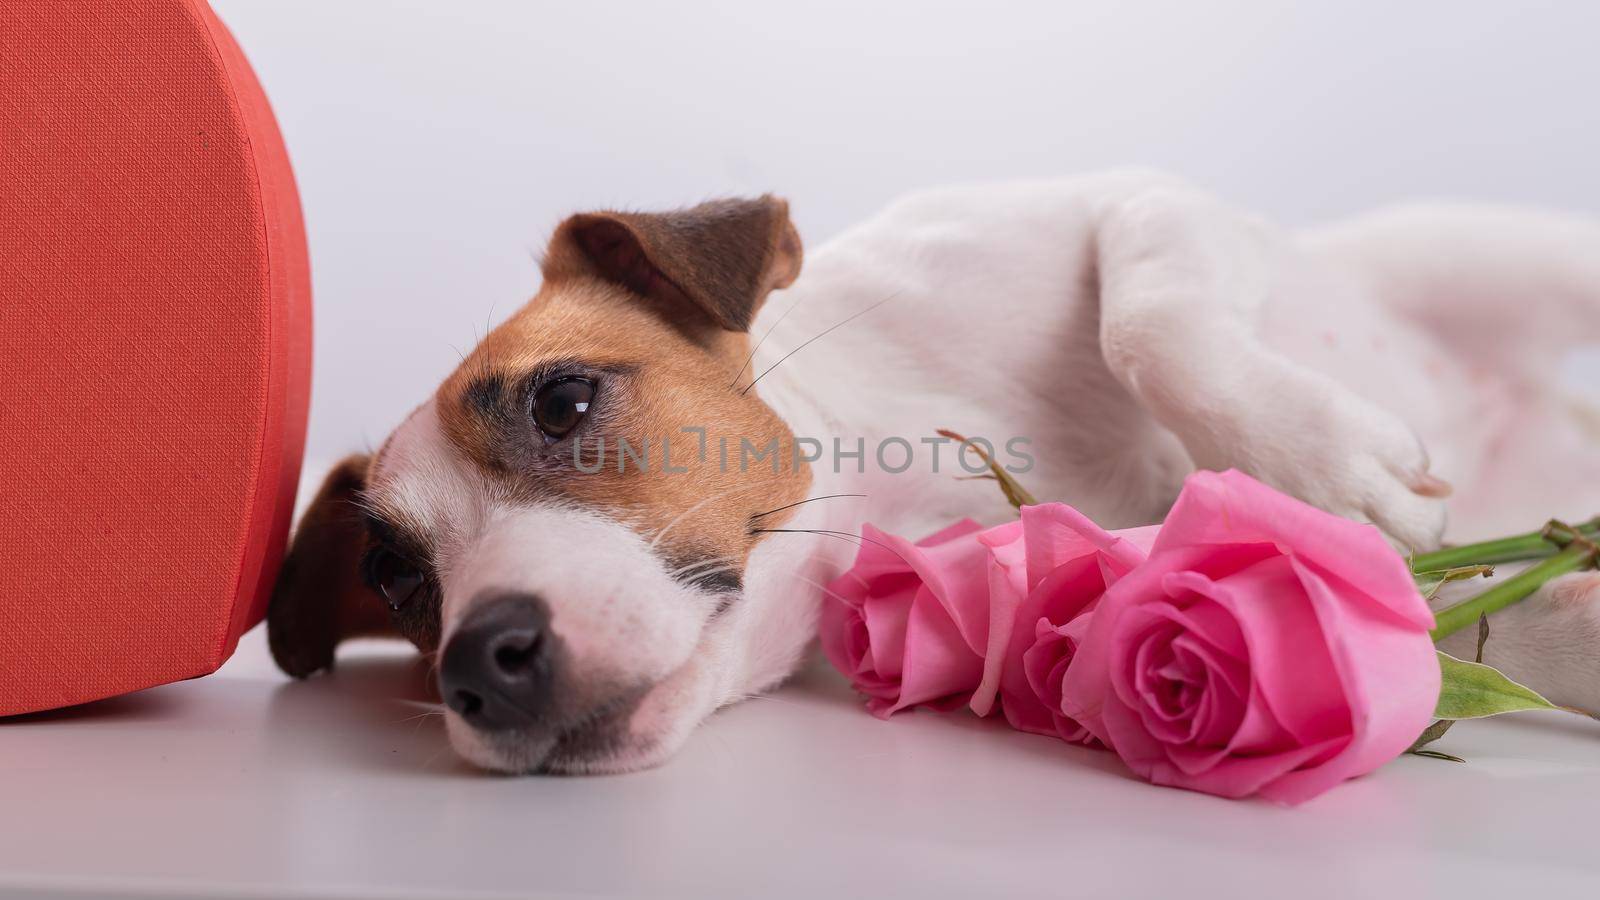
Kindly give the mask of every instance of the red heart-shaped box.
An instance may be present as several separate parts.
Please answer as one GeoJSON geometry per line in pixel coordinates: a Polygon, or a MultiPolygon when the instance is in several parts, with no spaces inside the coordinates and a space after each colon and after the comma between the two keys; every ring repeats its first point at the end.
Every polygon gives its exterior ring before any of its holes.
{"type": "Polygon", "coordinates": [[[303,447],[310,373],[310,283],[303,226],[288,158],[263,92],[230,34],[201,0],[0,0],[0,716],[65,706],[211,672],[230,656],[241,633],[260,620],[283,551],[303,447]]]}

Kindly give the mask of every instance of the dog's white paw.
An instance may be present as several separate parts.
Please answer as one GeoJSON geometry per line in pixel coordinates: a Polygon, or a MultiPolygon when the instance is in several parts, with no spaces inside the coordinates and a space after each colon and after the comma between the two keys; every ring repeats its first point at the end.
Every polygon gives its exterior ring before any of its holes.
{"type": "MultiPolygon", "coordinates": [[[[1490,636],[1485,646],[1484,661],[1505,673],[1509,677],[1537,691],[1556,704],[1600,714],[1600,572],[1583,572],[1554,579],[1529,598],[1489,618],[1490,636]]],[[[1439,647],[1449,654],[1470,660],[1474,655],[1478,629],[1470,627],[1442,640],[1439,647]]]]}
{"type": "Polygon", "coordinates": [[[1402,551],[1421,552],[1437,548],[1446,525],[1443,499],[1451,492],[1448,484],[1429,473],[1429,458],[1419,438],[1402,420],[1339,386],[1302,373],[1288,373],[1278,385],[1264,385],[1260,402],[1253,403],[1237,430],[1233,464],[1276,488],[1336,514],[1377,525],[1402,551]]]}

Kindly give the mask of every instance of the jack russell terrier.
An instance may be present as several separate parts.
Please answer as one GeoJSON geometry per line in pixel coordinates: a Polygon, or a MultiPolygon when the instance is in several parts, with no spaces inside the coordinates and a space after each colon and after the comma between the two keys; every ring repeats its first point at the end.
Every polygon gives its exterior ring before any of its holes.
{"type": "MultiPolygon", "coordinates": [[[[1064,180],[941,189],[909,196],[813,253],[807,263],[784,201],[768,196],[659,213],[599,212],[571,216],[554,231],[534,300],[494,330],[376,452],[336,465],[302,520],[271,600],[268,636],[277,662],[294,677],[329,667],[341,638],[398,632],[435,657],[451,743],[471,763],[501,771],[615,772],[666,760],[711,711],[783,681],[810,645],[824,585],[848,565],[862,521],[917,535],[965,515],[994,523],[1012,514],[998,489],[972,478],[979,435],[1037,496],[1069,502],[1107,528],[1160,521],[1190,470],[1236,468],[1326,510],[1376,524],[1400,548],[1430,550],[1443,539],[1448,493],[1456,539],[1534,527],[1550,515],[1600,511],[1600,434],[1594,415],[1553,387],[1562,353],[1600,339],[1600,223],[1556,214],[1454,206],[1404,208],[1309,232],[1293,234],[1158,173],[1118,172],[1064,180]],[[973,436],[969,447],[939,443],[943,427],[973,436]]],[[[1571,575],[1497,617],[1487,659],[1558,703],[1600,708],[1600,575],[1571,575]]]]}

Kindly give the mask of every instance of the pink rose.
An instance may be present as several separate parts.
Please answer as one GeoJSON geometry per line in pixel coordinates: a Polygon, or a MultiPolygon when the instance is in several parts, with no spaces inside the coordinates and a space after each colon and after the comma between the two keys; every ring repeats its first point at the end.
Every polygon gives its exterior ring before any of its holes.
{"type": "Polygon", "coordinates": [[[1064,678],[1063,711],[1118,753],[1136,773],[1152,781],[1236,798],[1256,793],[1280,802],[1299,803],[1378,767],[1404,751],[1428,724],[1440,691],[1440,672],[1428,633],[1434,621],[1405,564],[1374,528],[1334,516],[1287,497],[1236,471],[1191,475],[1144,564],[1120,580],[1103,596],[1064,678]]]}
{"type": "MultiPolygon", "coordinates": [[[[1092,617],[1087,612],[1060,625],[1055,625],[1047,618],[1040,618],[1036,624],[1033,642],[1022,656],[1022,667],[1029,687],[1043,709],[1048,712],[1054,734],[1067,742],[1098,746],[1100,742],[1086,727],[1062,711],[1063,686],[1066,674],[1075,659],[1077,647],[1082,641],[1092,617]]],[[[1035,728],[1013,723],[1019,729],[1045,733],[1035,728]]]]}
{"type": "Polygon", "coordinates": [[[970,520],[965,520],[915,543],[865,525],[855,566],[829,584],[820,619],[821,644],[827,657],[868,699],[868,709],[881,718],[920,704],[949,710],[968,702],[982,680],[989,625],[989,603],[985,581],[987,550],[976,538],[982,527],[970,520]]]}
{"type": "MultiPolygon", "coordinates": [[[[1021,730],[1082,741],[1084,730],[1060,711],[1060,665],[1043,701],[1026,674],[1024,657],[1036,641],[1036,627],[1066,628],[1090,610],[1110,583],[1141,561],[1155,537],[1155,526],[1108,533],[1064,503],[1025,507],[1019,520],[986,530],[967,519],[915,544],[866,525],[855,565],[828,587],[820,622],[822,646],[830,661],[868,698],[868,708],[880,718],[921,704],[946,711],[967,704],[981,717],[991,714],[998,704],[1011,725],[1021,730]]],[[[1050,639],[1057,656],[1065,647],[1050,639]]],[[[1081,622],[1068,633],[1080,634],[1081,622]]]]}
{"type": "Polygon", "coordinates": [[[1072,507],[1059,502],[1023,507],[1019,521],[983,532],[977,539],[989,548],[990,645],[983,682],[971,703],[978,715],[988,714],[995,695],[1009,724],[1020,730],[1086,743],[1087,732],[1061,710],[1060,684],[1091,611],[1109,586],[1142,561],[1158,530],[1152,527],[1106,532],[1072,507]]]}

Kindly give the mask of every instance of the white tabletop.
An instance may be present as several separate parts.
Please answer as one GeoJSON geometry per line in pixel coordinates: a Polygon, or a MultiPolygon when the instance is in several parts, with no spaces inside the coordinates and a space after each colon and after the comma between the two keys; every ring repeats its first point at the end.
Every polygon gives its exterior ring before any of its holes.
{"type": "Polygon", "coordinates": [[[370,645],[343,656],[338,673],[295,684],[275,673],[258,629],[220,674],[75,709],[0,722],[0,895],[234,896],[965,897],[1014,895],[1217,896],[1486,896],[1543,889],[1568,895],[1600,889],[1600,724],[1552,713],[1459,725],[1438,746],[1469,760],[1464,764],[1409,757],[1294,810],[1150,787],[1125,777],[1113,758],[968,717],[913,713],[882,723],[864,712],[839,677],[816,665],[770,698],[749,701],[716,715],[672,762],[655,771],[618,777],[508,777],[477,774],[451,756],[439,721],[407,705],[422,675],[409,654],[370,645]]]}

